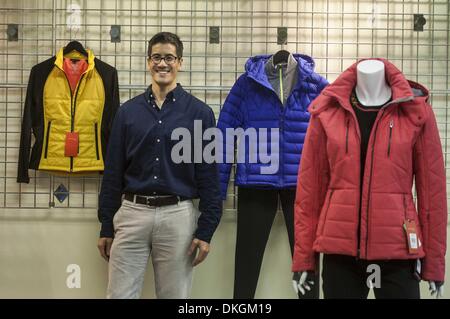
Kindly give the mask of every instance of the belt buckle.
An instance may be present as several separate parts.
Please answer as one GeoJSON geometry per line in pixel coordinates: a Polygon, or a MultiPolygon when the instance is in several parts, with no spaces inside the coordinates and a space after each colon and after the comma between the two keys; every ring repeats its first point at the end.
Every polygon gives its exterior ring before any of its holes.
{"type": "Polygon", "coordinates": [[[151,205],[151,200],[156,200],[157,198],[157,196],[150,196],[146,198],[147,206],[152,207],[156,207],[156,205],[151,205]]]}

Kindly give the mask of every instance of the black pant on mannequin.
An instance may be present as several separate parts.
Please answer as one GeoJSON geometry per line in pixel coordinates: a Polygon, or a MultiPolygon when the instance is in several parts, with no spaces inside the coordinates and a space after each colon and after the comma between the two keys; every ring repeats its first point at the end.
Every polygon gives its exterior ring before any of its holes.
{"type": "MultiPolygon", "coordinates": [[[[250,299],[254,298],[262,262],[266,245],[278,207],[278,200],[280,199],[286,225],[292,256],[294,244],[294,209],[296,189],[270,190],[239,187],[238,191],[237,224],[237,238],[236,245],[235,266],[234,299],[250,299]]],[[[319,296],[319,270],[317,270],[317,275],[314,286],[311,291],[307,292],[304,296],[300,295],[299,298],[306,299],[317,299],[319,296]]],[[[277,269],[273,270],[281,273],[282,269],[277,269]]],[[[285,289],[291,289],[290,285],[285,289]]]]}
{"type": "Polygon", "coordinates": [[[419,280],[414,277],[416,261],[412,260],[371,261],[358,259],[351,256],[323,254],[323,290],[325,299],[366,299],[369,292],[369,288],[367,284],[367,279],[374,271],[368,271],[368,266],[374,264],[379,266],[380,282],[380,288],[374,288],[374,294],[377,299],[420,299],[420,293],[419,280]]]}

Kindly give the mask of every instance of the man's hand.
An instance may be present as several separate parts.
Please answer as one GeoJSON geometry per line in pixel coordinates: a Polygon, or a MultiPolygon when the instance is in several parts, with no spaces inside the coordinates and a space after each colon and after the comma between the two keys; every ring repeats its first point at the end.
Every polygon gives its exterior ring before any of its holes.
{"type": "Polygon", "coordinates": [[[188,251],[188,255],[191,256],[193,253],[196,257],[192,263],[193,267],[194,267],[204,261],[208,254],[210,245],[207,242],[194,238],[188,251]],[[198,249],[198,253],[197,255],[197,251],[198,249]]]}
{"type": "Polygon", "coordinates": [[[102,237],[104,238],[99,238],[98,243],[98,248],[101,255],[106,261],[109,261],[110,252],[113,241],[113,238],[108,238],[102,237]]]}

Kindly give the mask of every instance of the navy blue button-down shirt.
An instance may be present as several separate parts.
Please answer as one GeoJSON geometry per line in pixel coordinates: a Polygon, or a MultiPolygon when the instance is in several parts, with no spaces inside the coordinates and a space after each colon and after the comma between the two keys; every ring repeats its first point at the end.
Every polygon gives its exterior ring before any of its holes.
{"type": "MultiPolygon", "coordinates": [[[[187,92],[179,85],[167,95],[161,110],[157,106],[150,88],[144,93],[124,103],[117,112],[109,140],[102,185],[99,200],[99,219],[102,224],[100,237],[114,237],[113,217],[121,205],[121,196],[125,193],[129,193],[141,195],[172,194],[187,198],[200,198],[199,205],[200,215],[197,229],[194,235],[198,239],[209,242],[220,220],[222,212],[222,203],[220,194],[218,168],[216,163],[206,163],[203,159],[200,164],[193,161],[176,163],[171,158],[172,147],[179,141],[171,139],[172,131],[177,128],[187,128],[191,133],[191,153],[194,154],[194,120],[200,120],[202,124],[202,134],[207,128],[215,127],[215,117],[211,108],[187,92]]],[[[205,146],[206,142],[200,140],[200,145],[205,146]]]]}

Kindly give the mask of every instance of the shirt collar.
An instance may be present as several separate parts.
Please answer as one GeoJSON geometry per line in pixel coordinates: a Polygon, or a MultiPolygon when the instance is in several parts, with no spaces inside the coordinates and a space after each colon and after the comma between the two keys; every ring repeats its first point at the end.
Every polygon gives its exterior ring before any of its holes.
{"type": "MultiPolygon", "coordinates": [[[[167,100],[175,102],[181,98],[184,93],[184,89],[182,88],[181,84],[177,83],[177,86],[171,91],[167,94],[166,99],[167,100]]],[[[146,90],[145,94],[146,98],[146,100],[155,100],[154,95],[152,91],[152,85],[150,85],[146,90]]]]}

